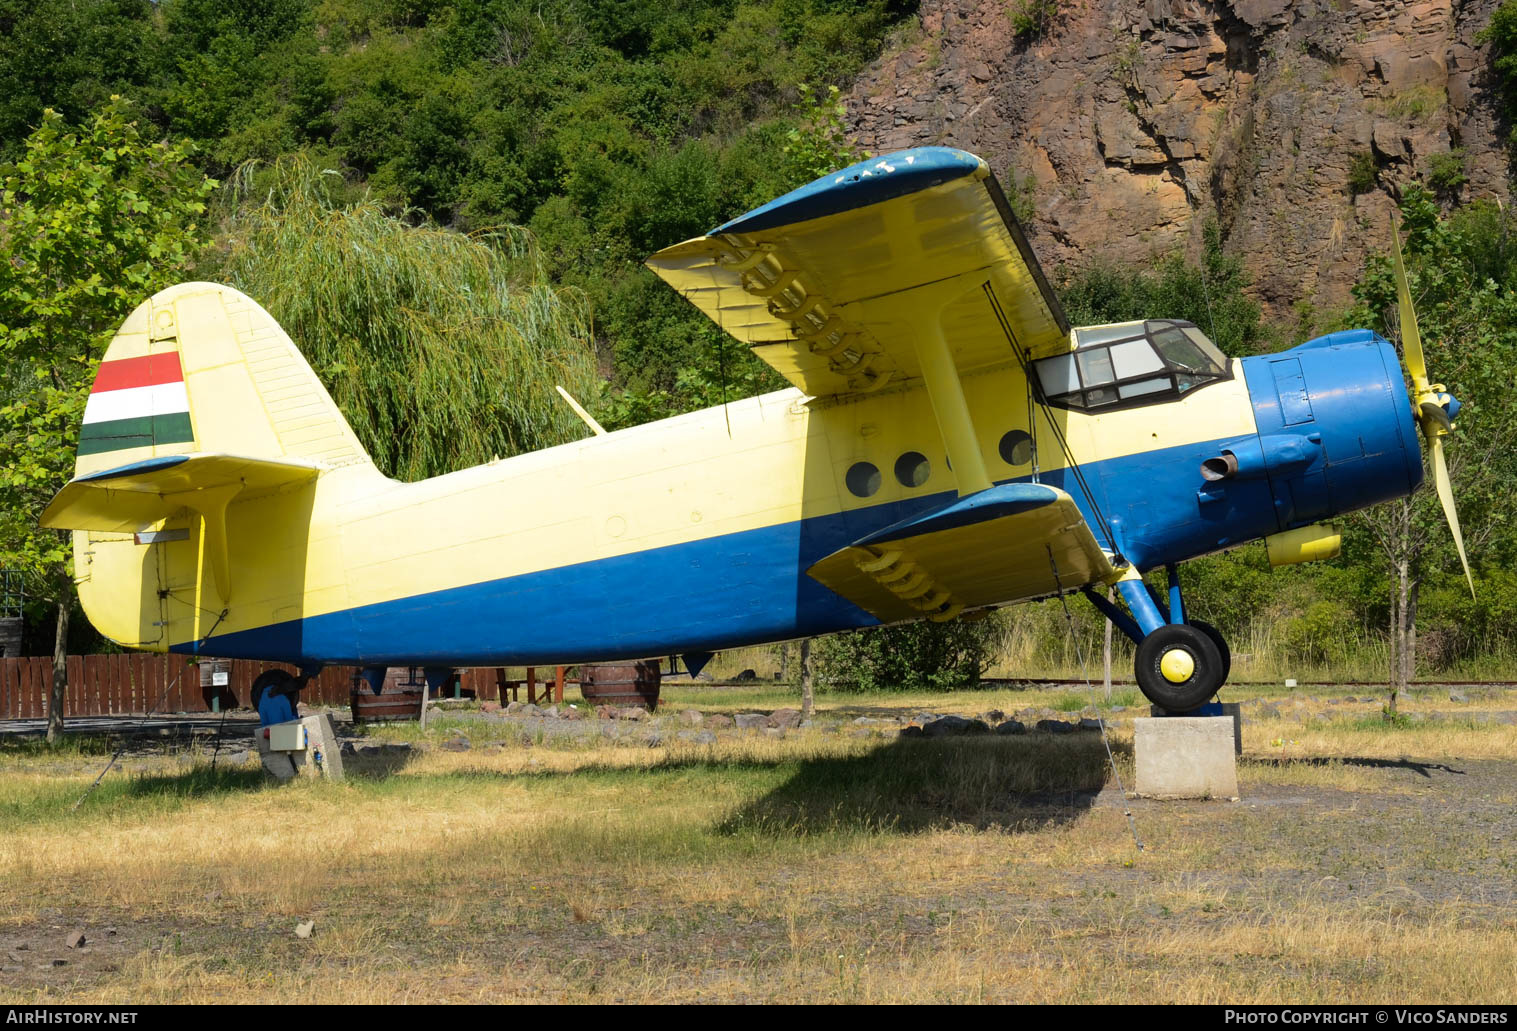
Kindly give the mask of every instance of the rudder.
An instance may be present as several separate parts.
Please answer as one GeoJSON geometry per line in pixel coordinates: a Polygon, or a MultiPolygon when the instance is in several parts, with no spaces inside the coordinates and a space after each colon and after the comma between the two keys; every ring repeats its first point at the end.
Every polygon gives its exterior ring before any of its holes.
{"type": "Polygon", "coordinates": [[[299,459],[328,468],[371,462],[343,416],[287,334],[261,306],[232,287],[200,282],[180,284],[159,292],[132,312],[113,339],[99,367],[85,411],[75,471],[76,478],[148,459],[199,452],[230,453],[273,459],[299,459]]]}

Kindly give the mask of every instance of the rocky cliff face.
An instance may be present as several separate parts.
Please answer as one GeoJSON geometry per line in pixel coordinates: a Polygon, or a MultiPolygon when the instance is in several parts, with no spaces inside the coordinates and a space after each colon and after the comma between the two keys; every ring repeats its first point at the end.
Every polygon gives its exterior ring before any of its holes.
{"type": "Polygon", "coordinates": [[[1241,256],[1270,318],[1291,318],[1303,303],[1324,311],[1346,304],[1367,252],[1386,248],[1391,210],[1400,187],[1437,169],[1462,168],[1469,181],[1456,191],[1462,197],[1506,197],[1508,170],[1485,49],[1474,41],[1498,0],[1065,0],[1050,31],[1035,40],[1016,39],[1009,14],[1019,0],[923,0],[919,25],[858,81],[848,103],[857,142],[875,153],[931,143],[961,147],[984,156],[1009,190],[1020,188],[1032,207],[1033,247],[1051,273],[1101,260],[1145,265],[1179,247],[1198,255],[1206,218],[1218,219],[1228,253],[1241,256]]]}

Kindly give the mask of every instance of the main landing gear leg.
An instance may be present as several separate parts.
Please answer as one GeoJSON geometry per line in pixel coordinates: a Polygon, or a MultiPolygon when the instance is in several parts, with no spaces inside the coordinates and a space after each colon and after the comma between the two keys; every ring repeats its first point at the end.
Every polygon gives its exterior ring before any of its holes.
{"type": "Polygon", "coordinates": [[[1208,701],[1224,683],[1230,670],[1230,650],[1220,633],[1212,625],[1195,619],[1187,622],[1177,569],[1172,565],[1167,567],[1170,588],[1168,599],[1159,596],[1134,569],[1116,585],[1131,613],[1131,617],[1089,588],[1084,592],[1094,605],[1137,645],[1135,675],[1142,693],[1155,704],[1172,713],[1190,712],[1208,701]]]}

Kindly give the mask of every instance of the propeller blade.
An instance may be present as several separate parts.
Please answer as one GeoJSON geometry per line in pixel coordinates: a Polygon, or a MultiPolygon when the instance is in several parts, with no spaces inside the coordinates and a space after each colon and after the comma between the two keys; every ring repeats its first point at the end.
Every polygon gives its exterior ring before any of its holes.
{"type": "Polygon", "coordinates": [[[1419,405],[1420,412],[1419,421],[1426,420],[1436,425],[1442,432],[1437,435],[1449,432],[1452,428],[1452,421],[1449,415],[1442,406],[1433,402],[1424,401],[1419,405]]]}
{"type": "Polygon", "coordinates": [[[1430,434],[1428,440],[1432,456],[1432,461],[1435,484],[1442,508],[1451,531],[1473,598],[1475,590],[1465,551],[1464,544],[1453,497],[1451,482],[1444,458],[1441,435],[1430,434]]]}
{"type": "Polygon", "coordinates": [[[1399,231],[1393,216],[1393,259],[1397,290],[1404,358],[1413,383],[1415,393],[1420,395],[1430,388],[1415,312],[1410,294],[1400,246],[1399,231]]]}

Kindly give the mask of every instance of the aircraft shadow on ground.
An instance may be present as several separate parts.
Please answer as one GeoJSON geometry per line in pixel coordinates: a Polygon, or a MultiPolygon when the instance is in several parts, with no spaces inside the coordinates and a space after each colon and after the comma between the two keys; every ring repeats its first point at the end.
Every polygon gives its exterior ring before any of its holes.
{"type": "Polygon", "coordinates": [[[264,774],[261,768],[219,766],[213,770],[209,765],[197,765],[179,772],[165,773],[136,773],[125,780],[118,793],[133,798],[170,796],[188,798],[240,794],[264,784],[264,774]]]}
{"type": "Polygon", "coordinates": [[[1030,831],[1075,820],[1089,810],[1111,773],[1099,738],[1093,734],[1074,737],[976,737],[939,740],[901,739],[861,755],[803,759],[794,775],[764,795],[738,808],[717,829],[729,833],[748,831],[788,836],[851,830],[911,834],[957,826],[1030,831]]]}
{"type": "MultiPolygon", "coordinates": [[[[1001,737],[989,735],[938,740],[898,739],[862,754],[808,758],[739,759],[693,752],[672,756],[651,767],[583,766],[571,771],[539,771],[524,775],[548,780],[592,774],[643,779],[692,770],[739,775],[742,769],[795,767],[786,781],[721,818],[713,829],[720,834],[759,833],[782,837],[853,831],[911,834],[959,826],[1026,831],[1075,821],[1094,805],[1097,795],[1109,782],[1110,768],[1098,734],[1001,737]]],[[[436,776],[486,783],[517,779],[525,774],[477,769],[440,773],[436,776]]],[[[344,762],[350,777],[356,773],[351,757],[344,762]]],[[[357,775],[385,776],[377,767],[357,775]]],[[[1112,749],[1120,754],[1131,749],[1115,742],[1112,749]]]]}
{"type": "Polygon", "coordinates": [[[344,776],[351,778],[381,780],[401,772],[418,758],[417,752],[402,748],[379,749],[343,756],[344,776]]]}
{"type": "Polygon", "coordinates": [[[1390,759],[1370,757],[1266,757],[1253,760],[1262,765],[1274,765],[1278,767],[1301,766],[1311,766],[1320,767],[1338,765],[1377,769],[1406,770],[1417,774],[1427,779],[1432,779],[1432,773],[1444,773],[1462,776],[1466,775],[1466,770],[1456,769],[1443,763],[1423,762],[1406,759],[1390,759]]]}

